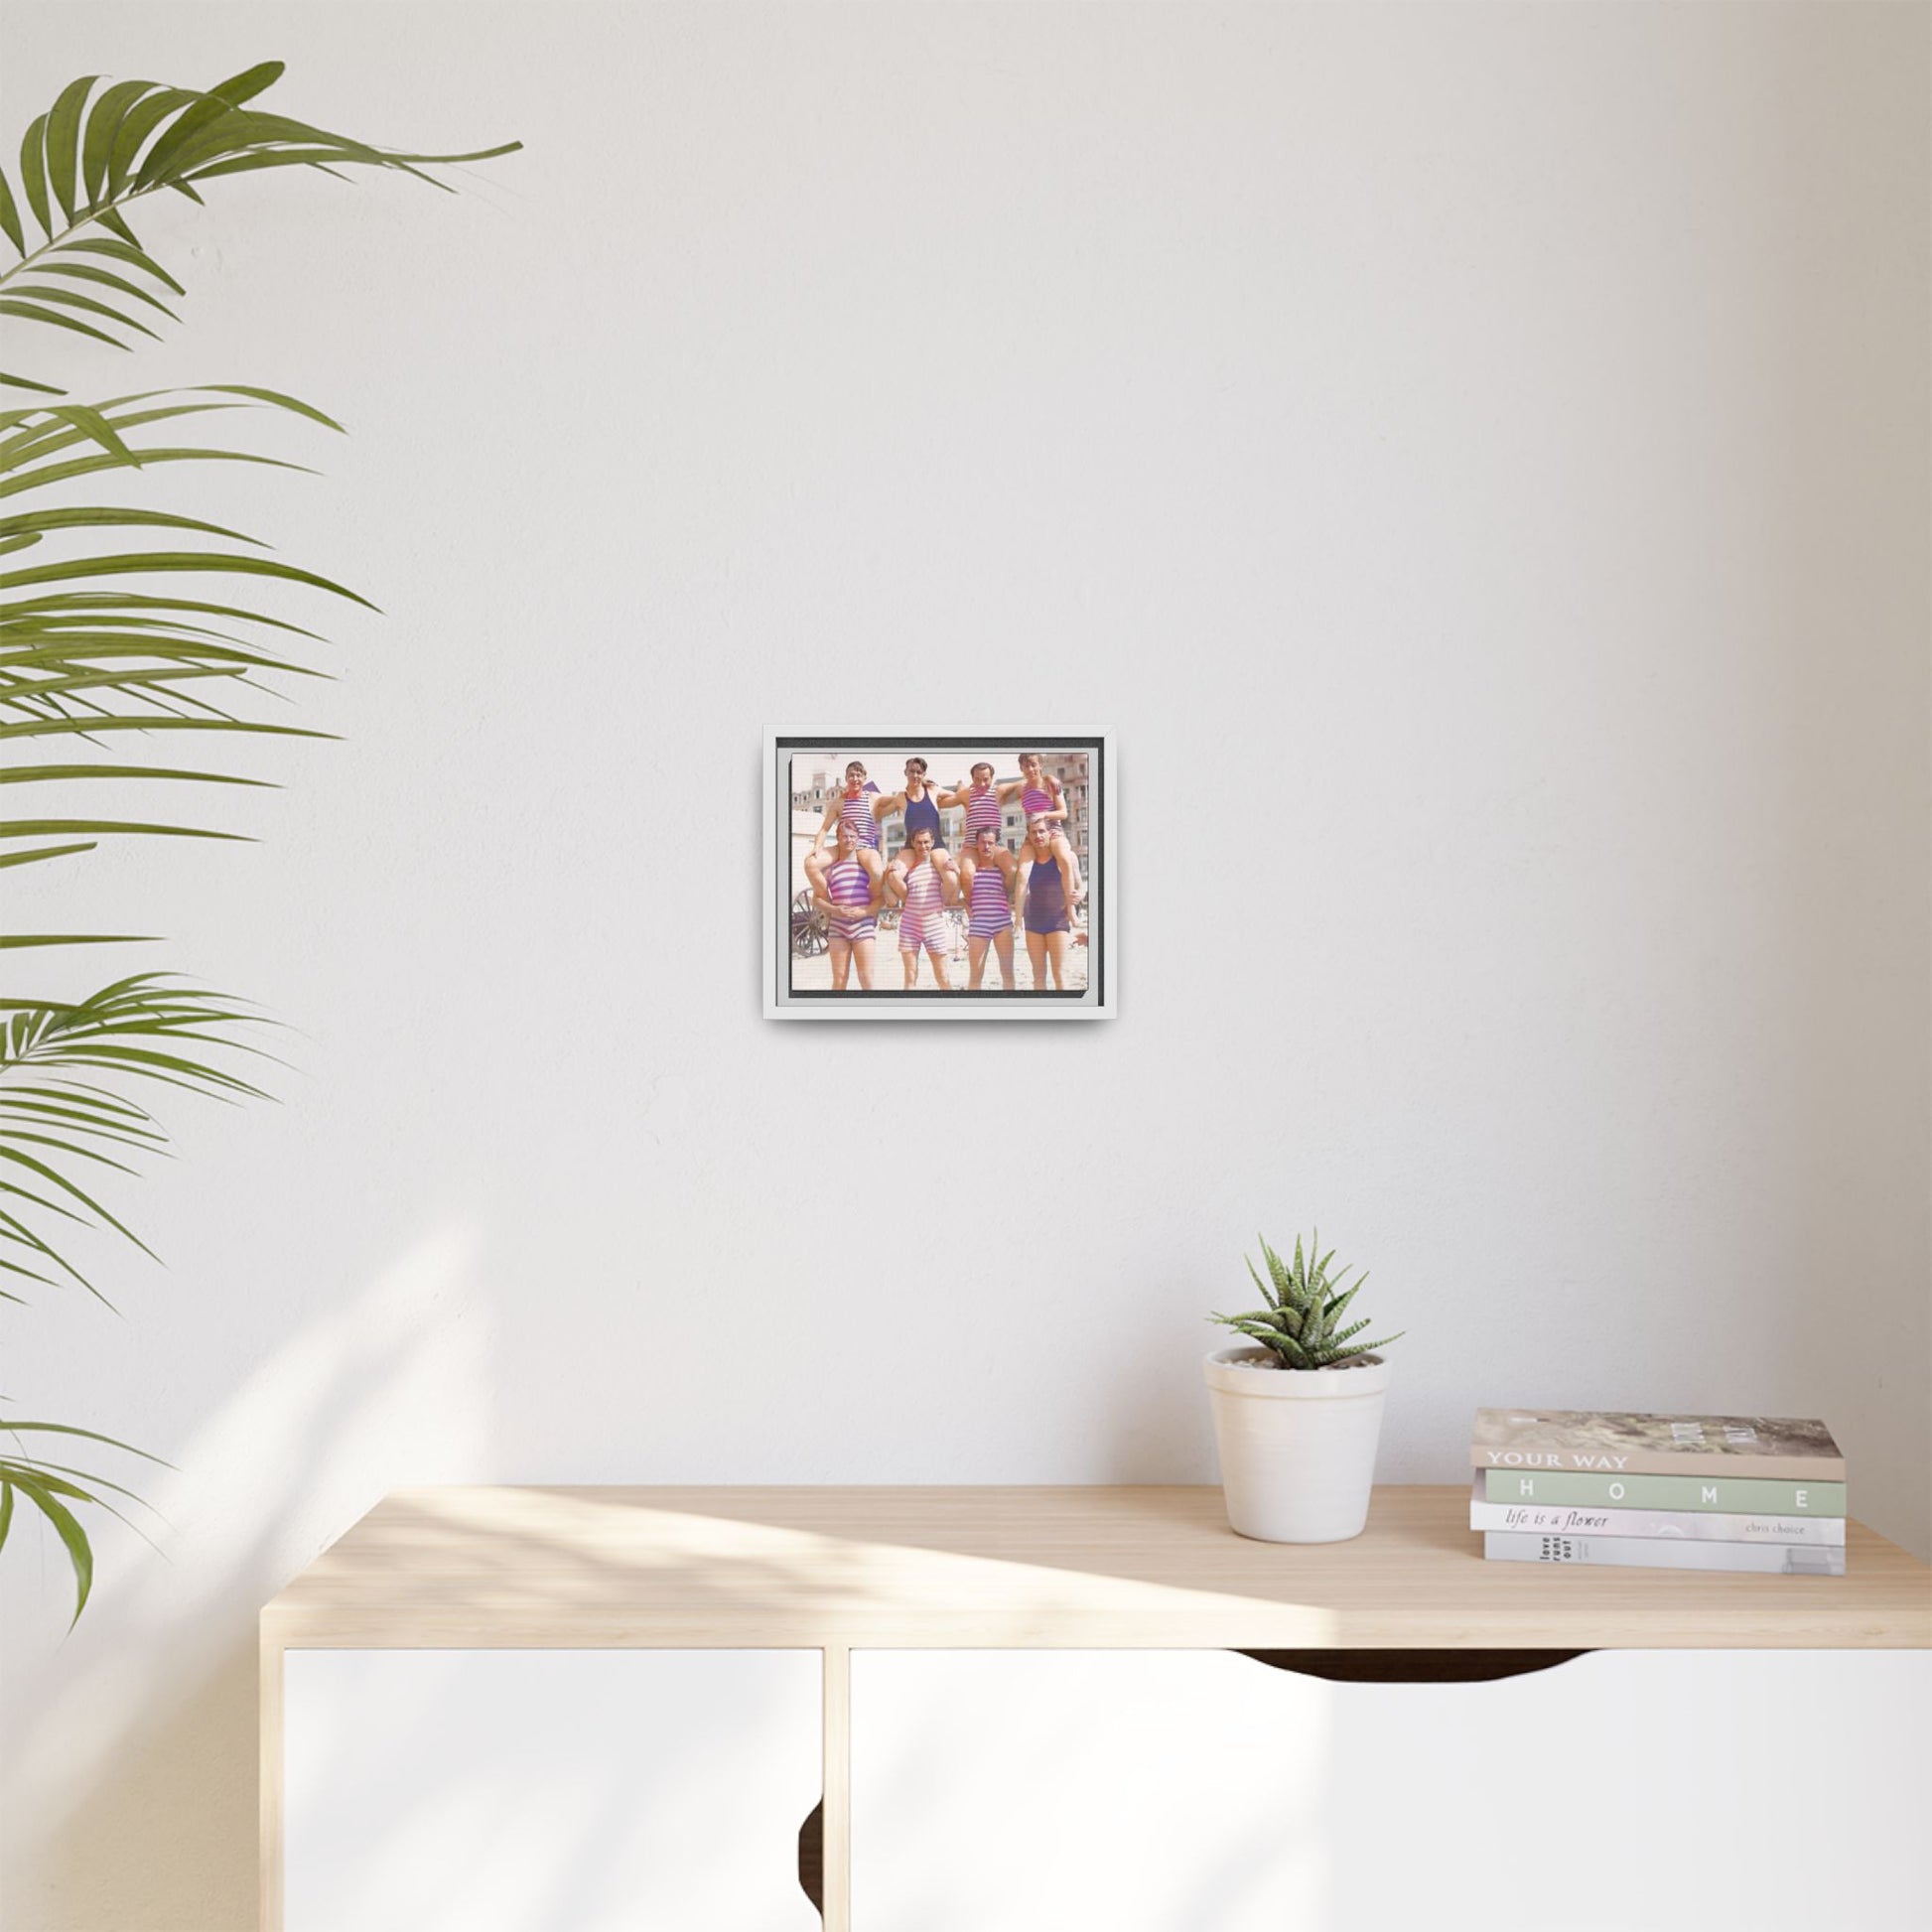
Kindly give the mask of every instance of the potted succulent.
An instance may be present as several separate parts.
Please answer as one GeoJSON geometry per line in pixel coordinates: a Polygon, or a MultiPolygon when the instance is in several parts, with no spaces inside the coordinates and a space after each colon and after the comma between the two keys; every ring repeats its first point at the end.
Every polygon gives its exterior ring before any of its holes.
{"type": "Polygon", "coordinates": [[[1298,1235],[1292,1265],[1261,1240],[1268,1279],[1246,1264],[1267,1306],[1244,1313],[1208,1317],[1249,1337],[1253,1344],[1211,1352],[1205,1362],[1229,1523],[1237,1533],[1267,1541],[1309,1543],[1344,1540],[1360,1534],[1366,1520],[1389,1366],[1376,1351],[1401,1336],[1356,1342],[1367,1321],[1341,1319],[1367,1276],[1330,1275],[1333,1250],[1322,1256],[1313,1236],[1306,1253],[1298,1235]]]}

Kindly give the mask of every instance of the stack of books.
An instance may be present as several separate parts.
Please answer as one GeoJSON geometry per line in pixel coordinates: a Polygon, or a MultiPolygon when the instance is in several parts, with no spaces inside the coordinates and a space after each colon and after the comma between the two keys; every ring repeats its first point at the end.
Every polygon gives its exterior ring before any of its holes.
{"type": "Polygon", "coordinates": [[[1484,1556],[1490,1560],[1834,1576],[1845,1574],[1846,1471],[1838,1447],[1823,1422],[1773,1418],[1483,1409],[1476,1414],[1470,1457],[1475,1470],[1469,1525],[1484,1534],[1484,1556]]]}

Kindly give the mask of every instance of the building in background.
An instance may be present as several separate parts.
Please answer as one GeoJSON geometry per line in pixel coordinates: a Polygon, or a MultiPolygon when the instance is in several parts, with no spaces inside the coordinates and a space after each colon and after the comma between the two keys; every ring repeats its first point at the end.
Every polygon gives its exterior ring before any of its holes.
{"type": "Polygon", "coordinates": [[[1089,874],[1090,825],[1089,806],[1089,755],[1085,753],[1046,754],[1042,759],[1043,769],[1058,780],[1064,792],[1067,815],[1063,828],[1076,857],[1083,878],[1089,874]]]}
{"type": "Polygon", "coordinates": [[[822,815],[827,801],[842,788],[843,778],[842,772],[823,765],[814,764],[810,771],[810,783],[801,787],[798,782],[799,774],[795,759],[792,771],[793,785],[791,801],[793,811],[806,811],[822,815]]]}

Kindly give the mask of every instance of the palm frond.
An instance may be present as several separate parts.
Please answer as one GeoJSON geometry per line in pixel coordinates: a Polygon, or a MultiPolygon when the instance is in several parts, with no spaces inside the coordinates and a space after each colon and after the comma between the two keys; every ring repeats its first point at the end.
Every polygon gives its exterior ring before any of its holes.
{"type": "MultiPolygon", "coordinates": [[[[0,573],[0,742],[78,738],[91,746],[148,742],[157,733],[321,738],[326,734],[260,717],[258,701],[282,680],[327,675],[288,649],[317,635],[248,598],[232,604],[169,587],[173,577],[245,585],[251,580],[370,606],[356,592],[319,573],[261,554],[266,547],[247,532],[169,510],[36,501],[0,515],[0,553],[31,550],[33,560],[0,573]],[[128,529],[188,532],[234,548],[122,550],[109,534],[128,529]],[[56,545],[71,553],[41,560],[56,545]]],[[[152,447],[172,421],[210,410],[294,417],[336,429],[332,418],[298,398],[254,386],[223,385],[207,389],[139,392],[94,404],[72,403],[0,411],[0,487],[37,495],[76,472],[140,470],[158,454],[177,461],[225,461],[243,452],[152,447]]],[[[82,859],[106,839],[166,836],[233,840],[246,835],[223,827],[119,814],[0,820],[0,870],[82,859]]],[[[51,761],[8,768],[5,782],[65,782],[79,774],[74,764],[51,761]]],[[[187,771],[172,765],[150,769],[208,782],[250,782],[218,768],[187,771]]],[[[97,941],[112,935],[21,934],[16,945],[97,941]]],[[[94,775],[130,775],[141,766],[92,766],[94,775]]]]}
{"type": "Polygon", "coordinates": [[[0,1025],[0,1189],[13,1199],[0,1233],[102,1301],[106,1299],[69,1253],[66,1225],[110,1230],[150,1253],[133,1229],[75,1177],[77,1162],[131,1175],[136,1172],[124,1155],[165,1155],[169,1139],[152,1114],[99,1080],[174,1086],[220,1099],[261,1098],[264,1091],[234,1069],[237,1055],[269,1056],[243,1035],[261,1019],[228,996],[151,973],[125,977],[74,1003],[12,1003],[0,1025]]]}
{"type": "MultiPolygon", "coordinates": [[[[429,170],[512,153],[519,142],[464,153],[432,154],[386,149],[249,105],[281,76],[284,64],[268,61],[202,91],[131,78],[102,86],[100,74],[74,79],[28,129],[19,154],[20,197],[0,168],[0,231],[18,258],[0,272],[0,316],[123,350],[176,316],[158,291],[183,296],[185,289],[141,243],[127,216],[132,205],[165,189],[201,204],[200,183],[268,168],[302,167],[330,174],[360,168],[400,173],[446,189],[429,170]]],[[[0,381],[43,393],[62,393],[36,376],[6,376],[0,381]]]]}
{"type": "Polygon", "coordinates": [[[0,1418],[0,1438],[12,1438],[16,1452],[0,1453],[0,1551],[4,1549],[17,1520],[16,1499],[24,1497],[55,1531],[68,1558],[76,1589],[72,1622],[77,1622],[91,1591],[94,1570],[91,1540],[73,1508],[74,1504],[102,1509],[142,1533],[109,1497],[114,1495],[148,1508],[133,1490],[92,1471],[27,1453],[23,1438],[45,1434],[104,1446],[163,1466],[162,1459],[102,1434],[63,1424],[0,1418]]]}

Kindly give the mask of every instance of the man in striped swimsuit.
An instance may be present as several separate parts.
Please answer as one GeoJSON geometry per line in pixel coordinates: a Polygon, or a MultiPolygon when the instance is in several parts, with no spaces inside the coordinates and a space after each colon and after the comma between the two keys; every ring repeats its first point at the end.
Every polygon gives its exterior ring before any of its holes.
{"type": "Polygon", "coordinates": [[[836,844],[830,859],[815,850],[802,862],[817,906],[828,914],[830,925],[830,958],[835,992],[847,990],[850,972],[856,964],[861,990],[872,990],[876,920],[883,901],[883,862],[878,852],[859,841],[851,824],[839,822],[836,844]]]}
{"type": "Polygon", "coordinates": [[[1084,897],[1074,853],[1063,829],[1069,815],[1058,779],[1044,773],[1042,758],[1036,753],[1028,753],[1021,756],[1021,804],[1031,833],[1035,820],[1043,821],[1049,829],[1051,851],[1060,869],[1063,893],[1068,905],[1077,905],[1084,897]]]}
{"type": "Polygon", "coordinates": [[[906,991],[916,987],[920,950],[930,958],[940,989],[951,990],[946,963],[946,950],[951,934],[943,909],[949,897],[957,898],[957,890],[933,860],[933,832],[921,825],[885,877],[887,893],[900,901],[899,947],[906,991]]]}
{"type": "Polygon", "coordinates": [[[1004,990],[1015,990],[1014,903],[1020,885],[1019,861],[1000,844],[997,826],[982,826],[975,839],[973,884],[971,888],[968,938],[970,967],[969,990],[980,989],[990,946],[998,955],[1004,990]]]}
{"type": "Polygon", "coordinates": [[[983,759],[970,767],[970,782],[956,781],[952,791],[938,799],[942,808],[962,807],[965,815],[959,868],[959,894],[970,902],[973,892],[979,832],[990,827],[998,840],[1004,805],[1021,790],[1021,780],[994,783],[995,766],[983,759]]]}
{"type": "Polygon", "coordinates": [[[813,840],[811,851],[816,856],[835,824],[851,828],[855,844],[875,849],[880,845],[879,821],[882,798],[879,786],[868,779],[864,762],[853,759],[846,767],[843,790],[828,799],[820,826],[813,840]]]}

